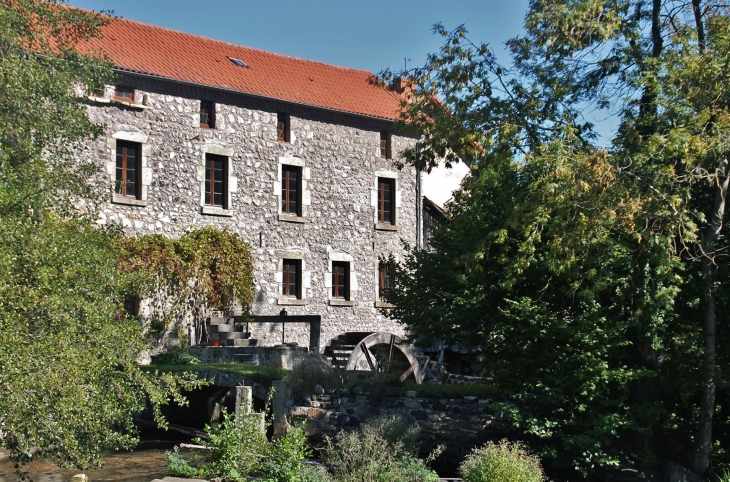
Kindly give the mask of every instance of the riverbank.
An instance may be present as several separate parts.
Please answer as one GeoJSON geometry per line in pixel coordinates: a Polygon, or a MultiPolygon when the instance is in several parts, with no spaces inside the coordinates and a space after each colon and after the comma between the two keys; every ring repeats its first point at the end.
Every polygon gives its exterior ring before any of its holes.
{"type": "MultiPolygon", "coordinates": [[[[161,479],[167,476],[167,472],[165,452],[171,450],[175,444],[179,444],[180,440],[172,441],[142,441],[134,451],[111,453],[103,457],[104,467],[97,469],[77,470],[79,469],[64,470],[47,461],[37,460],[29,464],[25,468],[34,482],[69,482],[72,476],[79,473],[84,473],[89,477],[89,481],[98,482],[148,482],[154,479],[161,479]]],[[[0,482],[13,482],[18,480],[11,463],[7,460],[0,463],[0,482]]]]}

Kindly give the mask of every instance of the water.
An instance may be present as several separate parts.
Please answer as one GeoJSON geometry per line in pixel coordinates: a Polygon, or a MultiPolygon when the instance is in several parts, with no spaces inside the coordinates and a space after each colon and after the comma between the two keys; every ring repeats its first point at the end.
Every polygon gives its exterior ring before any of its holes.
{"type": "MultiPolygon", "coordinates": [[[[73,476],[79,473],[85,473],[89,478],[89,482],[149,482],[154,479],[166,476],[166,463],[165,452],[171,450],[175,443],[167,441],[162,442],[146,441],[140,443],[135,451],[129,452],[119,452],[106,455],[102,460],[106,463],[102,469],[88,469],[83,471],[75,469],[65,471],[48,462],[41,460],[35,461],[25,467],[34,482],[69,482],[73,476]]],[[[10,462],[0,462],[0,481],[14,482],[18,480],[10,462]]]]}

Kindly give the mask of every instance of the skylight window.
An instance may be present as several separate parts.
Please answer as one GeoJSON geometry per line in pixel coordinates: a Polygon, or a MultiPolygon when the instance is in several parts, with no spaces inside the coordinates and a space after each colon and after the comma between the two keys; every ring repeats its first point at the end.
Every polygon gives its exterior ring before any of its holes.
{"type": "Polygon", "coordinates": [[[249,68],[249,67],[246,63],[239,59],[234,57],[228,57],[231,62],[240,67],[242,67],[249,68]]]}

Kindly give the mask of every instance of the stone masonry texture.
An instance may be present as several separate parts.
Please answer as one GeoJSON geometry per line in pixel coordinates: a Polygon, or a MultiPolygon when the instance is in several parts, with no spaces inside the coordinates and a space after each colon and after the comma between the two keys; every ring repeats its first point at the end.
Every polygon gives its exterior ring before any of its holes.
{"type": "MultiPolygon", "coordinates": [[[[339,334],[348,331],[384,331],[404,335],[402,327],[386,318],[376,307],[376,267],[379,256],[392,254],[402,259],[404,242],[416,244],[416,171],[411,166],[398,171],[391,160],[380,159],[380,131],[391,128],[388,121],[355,116],[139,76],[125,75],[120,83],[136,88],[134,106],[109,100],[114,89],[107,88],[106,99],[90,99],[88,110],[92,120],[105,125],[105,135],[88,143],[78,154],[81,162],[97,162],[103,172],[96,181],[109,185],[108,203],[104,205],[98,223],[119,223],[128,235],[156,233],[175,238],[194,228],[209,226],[228,229],[240,235],[251,245],[256,267],[256,301],[252,315],[277,315],[285,307],[289,315],[322,315],[321,347],[339,334]],[[135,206],[112,202],[114,139],[143,140],[145,198],[135,206]],[[200,168],[206,152],[216,152],[230,153],[229,172],[230,209],[215,215],[202,213],[200,168]],[[280,171],[282,162],[303,165],[306,212],[305,222],[280,221],[280,171]],[[395,177],[398,194],[397,230],[378,230],[375,225],[374,191],[378,174],[395,177]],[[303,259],[304,304],[281,304],[281,260],[294,254],[303,259]],[[331,260],[351,260],[352,306],[334,306],[329,302],[331,260]],[[199,127],[199,107],[201,99],[215,101],[216,125],[214,129],[199,127]],[[277,142],[277,111],[291,115],[291,143],[277,142]]],[[[252,336],[263,346],[281,342],[281,325],[251,325],[252,336]]],[[[288,325],[286,341],[308,346],[309,326],[288,325]]],[[[392,134],[393,158],[415,139],[392,134]]]]}

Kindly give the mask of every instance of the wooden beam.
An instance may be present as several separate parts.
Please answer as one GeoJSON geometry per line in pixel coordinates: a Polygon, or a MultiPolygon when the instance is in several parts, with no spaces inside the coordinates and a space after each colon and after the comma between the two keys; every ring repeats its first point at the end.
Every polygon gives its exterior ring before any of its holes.
{"type": "Polygon", "coordinates": [[[402,376],[401,374],[400,380],[401,382],[405,381],[408,377],[414,370],[415,368],[418,364],[418,360],[416,360],[409,368],[402,376]]]}
{"type": "Polygon", "coordinates": [[[359,346],[362,350],[366,358],[366,360],[371,370],[371,371],[375,372],[376,368],[372,360],[368,349],[365,344],[361,342],[359,346]]]}

